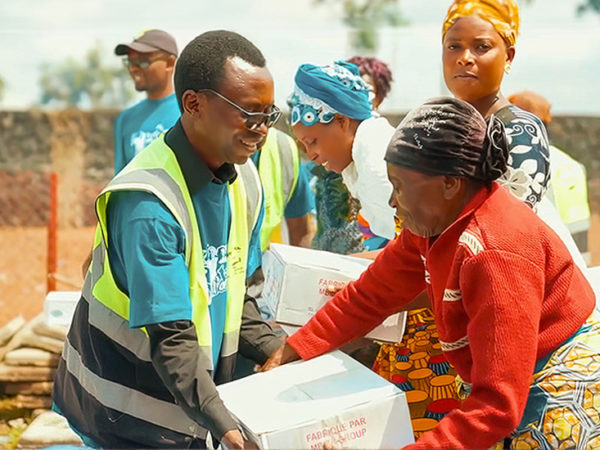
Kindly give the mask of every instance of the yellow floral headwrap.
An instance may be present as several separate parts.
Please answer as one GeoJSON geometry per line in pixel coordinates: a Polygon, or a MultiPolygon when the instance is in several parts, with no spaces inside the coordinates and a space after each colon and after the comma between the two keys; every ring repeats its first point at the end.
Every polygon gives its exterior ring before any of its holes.
{"type": "Polygon", "coordinates": [[[502,37],[509,46],[514,46],[519,30],[519,15],[518,6],[515,0],[455,0],[448,10],[443,26],[442,33],[442,39],[448,30],[457,19],[468,16],[477,15],[483,19],[491,23],[496,30],[502,37]]]}

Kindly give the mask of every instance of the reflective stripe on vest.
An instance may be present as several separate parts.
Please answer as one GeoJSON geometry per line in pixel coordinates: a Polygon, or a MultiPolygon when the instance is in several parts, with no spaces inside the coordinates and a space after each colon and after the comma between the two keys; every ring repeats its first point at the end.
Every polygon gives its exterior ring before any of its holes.
{"type": "Polygon", "coordinates": [[[81,356],[67,338],[64,345],[62,355],[68,372],[75,377],[82,387],[86,391],[105,407],[113,409],[161,427],[166,428],[184,434],[205,439],[208,431],[188,417],[180,407],[174,404],[160,400],[101,377],[91,371],[83,364],[81,356]]]}
{"type": "Polygon", "coordinates": [[[260,179],[259,174],[253,162],[249,159],[244,165],[235,165],[237,173],[242,179],[246,188],[247,206],[247,220],[249,225],[248,236],[251,236],[253,229],[257,222],[260,214],[260,207],[263,200],[263,191],[260,179]]]}
{"type": "Polygon", "coordinates": [[[264,190],[265,202],[265,214],[261,231],[261,246],[263,250],[267,248],[272,234],[282,221],[287,203],[289,202],[295,190],[297,184],[300,165],[299,153],[293,139],[281,131],[274,128],[270,130],[259,157],[258,169],[264,190]]]}

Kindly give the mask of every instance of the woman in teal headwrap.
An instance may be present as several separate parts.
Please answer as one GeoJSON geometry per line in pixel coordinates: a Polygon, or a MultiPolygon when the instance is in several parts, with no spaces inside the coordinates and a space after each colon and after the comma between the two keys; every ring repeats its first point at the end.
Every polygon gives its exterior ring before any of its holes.
{"type": "Polygon", "coordinates": [[[386,120],[373,113],[371,100],[372,88],[362,80],[358,67],[350,63],[339,61],[329,66],[301,65],[295,76],[295,89],[290,99],[292,127],[296,136],[305,148],[310,159],[323,167],[315,168],[314,173],[320,178],[317,193],[318,228],[312,247],[347,253],[383,247],[394,235],[393,213],[388,203],[391,190],[383,157],[393,129],[386,120]],[[344,204],[345,193],[336,176],[325,169],[341,174],[343,182],[353,198],[344,204]],[[356,226],[353,222],[357,212],[363,235],[357,239],[356,226]]]}

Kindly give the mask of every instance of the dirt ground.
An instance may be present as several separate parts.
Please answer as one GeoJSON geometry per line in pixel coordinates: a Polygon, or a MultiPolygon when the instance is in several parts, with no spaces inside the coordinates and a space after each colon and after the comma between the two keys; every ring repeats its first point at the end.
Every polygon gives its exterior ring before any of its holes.
{"type": "MultiPolygon", "coordinates": [[[[40,227],[23,228],[13,227],[0,227],[0,327],[21,313],[28,320],[43,311],[43,303],[46,291],[47,230],[40,227]]],[[[61,279],[57,284],[58,290],[79,290],[83,283],[81,272],[81,264],[91,247],[94,231],[92,227],[59,230],[58,241],[58,272],[61,279]]],[[[593,216],[592,226],[589,236],[589,243],[592,254],[592,265],[600,265],[600,213],[593,216]]]]}

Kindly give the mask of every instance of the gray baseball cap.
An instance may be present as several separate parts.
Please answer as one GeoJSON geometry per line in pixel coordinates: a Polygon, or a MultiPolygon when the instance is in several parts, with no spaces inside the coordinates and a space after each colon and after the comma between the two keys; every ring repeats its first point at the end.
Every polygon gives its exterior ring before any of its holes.
{"type": "Polygon", "coordinates": [[[130,49],[142,53],[149,53],[157,51],[164,51],[173,55],[176,56],[178,55],[177,45],[174,37],[170,34],[164,31],[156,29],[142,31],[132,42],[127,44],[120,44],[115,47],[115,55],[126,55],[130,49]]]}

